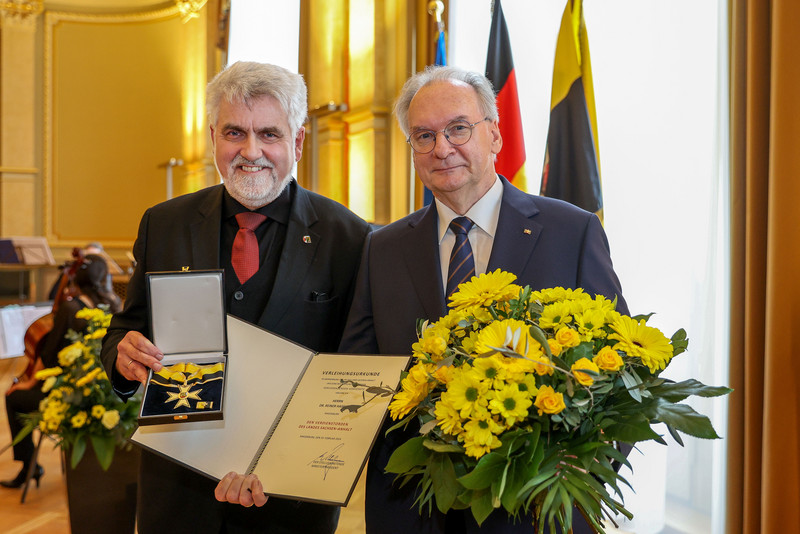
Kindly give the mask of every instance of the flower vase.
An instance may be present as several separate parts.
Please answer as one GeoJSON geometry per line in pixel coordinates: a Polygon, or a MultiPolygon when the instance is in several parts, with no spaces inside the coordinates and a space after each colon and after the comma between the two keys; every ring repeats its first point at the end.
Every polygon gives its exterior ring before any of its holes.
{"type": "Polygon", "coordinates": [[[134,446],[127,450],[116,449],[110,468],[105,472],[101,467],[90,444],[82,459],[74,469],[70,465],[68,453],[65,458],[70,527],[73,533],[89,534],[98,533],[133,534],[135,530],[137,484],[140,449],[134,446]]]}

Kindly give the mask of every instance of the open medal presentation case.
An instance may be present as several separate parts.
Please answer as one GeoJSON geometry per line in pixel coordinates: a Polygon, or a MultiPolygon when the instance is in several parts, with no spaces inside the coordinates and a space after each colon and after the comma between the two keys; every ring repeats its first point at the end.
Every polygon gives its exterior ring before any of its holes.
{"type": "Polygon", "coordinates": [[[223,419],[223,407],[227,361],[226,317],[224,302],[224,282],[222,269],[175,272],[154,272],[146,274],[152,341],[163,353],[162,370],[157,373],[150,369],[138,420],[139,425],[146,425],[223,419]]]}

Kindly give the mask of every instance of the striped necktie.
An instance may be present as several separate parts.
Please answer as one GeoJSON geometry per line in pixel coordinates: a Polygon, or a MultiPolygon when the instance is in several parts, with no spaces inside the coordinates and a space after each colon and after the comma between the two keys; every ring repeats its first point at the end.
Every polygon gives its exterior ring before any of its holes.
{"type": "Polygon", "coordinates": [[[254,233],[255,229],[266,220],[267,216],[254,212],[245,212],[235,215],[240,228],[235,236],[232,249],[231,262],[238,279],[242,285],[253,275],[258,271],[260,258],[258,241],[254,233]]]}
{"type": "Polygon", "coordinates": [[[468,233],[474,224],[468,217],[457,217],[451,221],[449,228],[455,233],[455,243],[451,253],[448,270],[448,277],[446,285],[446,298],[449,298],[452,293],[457,289],[458,285],[468,280],[475,275],[475,267],[472,249],[468,237],[468,233]]]}

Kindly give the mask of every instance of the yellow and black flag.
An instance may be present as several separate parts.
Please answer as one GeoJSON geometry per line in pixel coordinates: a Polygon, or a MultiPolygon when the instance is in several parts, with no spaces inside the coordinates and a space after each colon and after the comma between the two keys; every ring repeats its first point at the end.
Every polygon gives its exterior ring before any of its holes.
{"type": "Polygon", "coordinates": [[[600,175],[597,127],[588,39],[583,14],[581,0],[567,0],[558,36],[555,57],[551,103],[551,113],[540,195],[565,200],[588,211],[595,212],[602,218],[603,202],[600,175]]]}
{"type": "Polygon", "coordinates": [[[526,182],[525,167],[526,157],[515,72],[508,31],[500,0],[495,0],[494,3],[486,66],[486,76],[492,83],[495,91],[498,110],[500,118],[499,127],[503,142],[502,151],[498,154],[495,166],[497,173],[503,175],[516,186],[525,191],[531,190],[526,182]]]}

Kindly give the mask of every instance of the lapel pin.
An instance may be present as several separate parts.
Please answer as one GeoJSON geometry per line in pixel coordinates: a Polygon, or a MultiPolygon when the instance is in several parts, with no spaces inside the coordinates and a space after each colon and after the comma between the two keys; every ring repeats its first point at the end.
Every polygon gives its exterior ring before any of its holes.
{"type": "Polygon", "coordinates": [[[190,270],[190,266],[182,266],[181,269],[182,272],[188,272],[190,270]]]}
{"type": "Polygon", "coordinates": [[[311,237],[307,235],[304,235],[302,239],[304,244],[310,244],[311,242],[311,237]]]}
{"type": "Polygon", "coordinates": [[[527,235],[531,235],[531,230],[526,228],[527,229],[523,229],[523,232],[527,235]]]}

